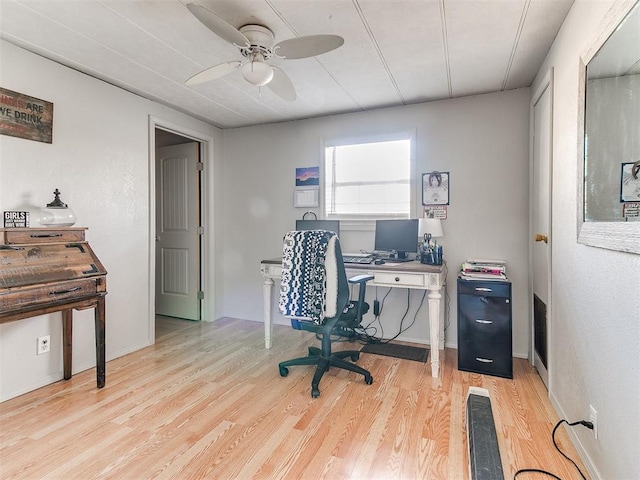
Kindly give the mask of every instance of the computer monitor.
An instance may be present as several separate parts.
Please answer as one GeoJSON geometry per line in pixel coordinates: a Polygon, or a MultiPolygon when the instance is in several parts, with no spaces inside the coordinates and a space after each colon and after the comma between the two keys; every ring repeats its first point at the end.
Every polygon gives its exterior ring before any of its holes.
{"type": "Polygon", "coordinates": [[[396,251],[398,260],[407,260],[406,252],[417,252],[418,238],[418,219],[395,219],[393,220],[376,220],[375,238],[374,249],[377,251],[396,251]]]}
{"type": "Polygon", "coordinates": [[[340,225],[339,220],[296,220],[296,230],[326,230],[335,232],[339,236],[340,234],[339,229],[340,225]]]}

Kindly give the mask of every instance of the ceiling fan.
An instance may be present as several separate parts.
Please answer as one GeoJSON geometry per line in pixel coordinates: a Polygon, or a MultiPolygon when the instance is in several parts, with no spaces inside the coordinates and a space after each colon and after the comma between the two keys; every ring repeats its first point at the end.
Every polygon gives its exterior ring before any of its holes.
{"type": "Polygon", "coordinates": [[[267,86],[277,95],[285,100],[292,101],[296,100],[296,91],[289,77],[280,69],[265,62],[274,56],[285,59],[300,59],[316,56],[333,50],[343,45],[345,39],[336,35],[314,35],[291,38],[274,44],[274,33],[268,28],[261,25],[251,24],[245,25],[237,29],[211,11],[204,7],[190,2],[187,7],[192,14],[210,30],[221,38],[237,47],[245,60],[234,60],[213,66],[187,79],[185,83],[189,85],[195,85],[222,77],[239,69],[246,81],[259,87],[267,86]]]}

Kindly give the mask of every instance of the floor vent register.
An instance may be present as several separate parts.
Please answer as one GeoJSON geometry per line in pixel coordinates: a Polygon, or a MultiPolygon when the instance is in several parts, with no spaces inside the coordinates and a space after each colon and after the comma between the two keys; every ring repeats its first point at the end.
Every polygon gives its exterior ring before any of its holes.
{"type": "Polygon", "coordinates": [[[492,410],[488,390],[470,386],[467,399],[467,412],[466,417],[468,433],[470,480],[504,480],[504,477],[492,410]]]}

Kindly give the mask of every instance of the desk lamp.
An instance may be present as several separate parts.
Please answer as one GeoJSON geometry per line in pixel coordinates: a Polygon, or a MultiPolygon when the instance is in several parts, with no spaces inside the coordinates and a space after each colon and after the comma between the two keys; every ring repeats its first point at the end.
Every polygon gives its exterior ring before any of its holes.
{"type": "Polygon", "coordinates": [[[443,232],[442,227],[441,220],[437,218],[419,218],[419,238],[423,241],[423,245],[426,247],[437,245],[435,239],[443,236],[443,232]],[[430,239],[433,239],[433,245],[429,245],[430,239]]]}

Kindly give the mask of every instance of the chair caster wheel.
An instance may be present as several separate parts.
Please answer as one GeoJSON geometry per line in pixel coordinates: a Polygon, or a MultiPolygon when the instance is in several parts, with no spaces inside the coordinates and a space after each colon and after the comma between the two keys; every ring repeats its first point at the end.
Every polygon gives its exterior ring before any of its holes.
{"type": "Polygon", "coordinates": [[[320,392],[318,388],[312,388],[311,394],[312,398],[318,398],[320,396],[320,392]]]}
{"type": "Polygon", "coordinates": [[[286,367],[279,367],[279,372],[281,377],[285,377],[288,375],[289,371],[290,370],[286,367]]]}
{"type": "Polygon", "coordinates": [[[359,360],[360,355],[358,351],[357,353],[356,353],[352,355],[351,354],[351,359],[353,362],[357,362],[355,361],[359,360]]]}
{"type": "Polygon", "coordinates": [[[373,377],[370,375],[366,376],[365,377],[365,382],[368,386],[369,385],[373,384],[373,377]]]}

